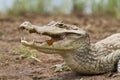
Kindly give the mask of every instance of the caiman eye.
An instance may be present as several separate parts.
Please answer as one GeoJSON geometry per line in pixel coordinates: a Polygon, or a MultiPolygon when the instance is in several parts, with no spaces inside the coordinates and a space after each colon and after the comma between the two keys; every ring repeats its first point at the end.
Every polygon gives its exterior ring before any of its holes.
{"type": "Polygon", "coordinates": [[[61,28],[65,28],[64,24],[56,24],[57,27],[61,28]]]}

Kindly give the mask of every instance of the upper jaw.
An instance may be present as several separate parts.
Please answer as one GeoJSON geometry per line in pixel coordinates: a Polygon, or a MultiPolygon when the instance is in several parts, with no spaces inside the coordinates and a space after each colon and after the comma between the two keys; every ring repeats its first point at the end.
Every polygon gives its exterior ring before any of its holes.
{"type": "MultiPolygon", "coordinates": [[[[18,29],[21,30],[26,30],[30,32],[28,33],[34,33],[41,34],[54,35],[60,35],[66,33],[70,33],[81,34],[85,34],[87,33],[83,30],[79,28],[77,28],[77,30],[72,29],[74,30],[71,29],[71,30],[64,28],[66,29],[62,28],[59,28],[54,26],[48,25],[42,26],[44,27],[39,27],[30,23],[31,22],[26,21],[22,23],[18,29]],[[26,22],[27,24],[28,25],[25,24],[26,22]]],[[[74,26],[73,25],[73,27],[74,27],[74,26]]]]}

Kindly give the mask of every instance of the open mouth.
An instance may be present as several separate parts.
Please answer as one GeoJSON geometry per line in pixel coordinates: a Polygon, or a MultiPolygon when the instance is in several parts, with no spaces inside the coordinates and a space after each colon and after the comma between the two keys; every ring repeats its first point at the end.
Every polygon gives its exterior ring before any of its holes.
{"type": "Polygon", "coordinates": [[[56,42],[60,41],[64,39],[66,35],[64,34],[54,34],[48,33],[46,32],[41,34],[34,31],[26,30],[27,29],[23,29],[19,31],[23,31],[24,30],[29,32],[30,33],[36,33],[41,36],[41,35],[44,36],[44,35],[50,37],[44,40],[46,41],[42,41],[42,42],[37,40],[36,42],[36,40],[28,41],[24,38],[26,37],[22,38],[21,37],[21,42],[34,43],[38,44],[42,44],[46,42],[50,47],[54,42],[56,42]]]}
{"type": "Polygon", "coordinates": [[[60,37],[52,37],[52,35],[50,40],[46,40],[46,41],[48,45],[52,45],[53,43],[64,39],[66,37],[63,35],[58,36],[60,37]]]}

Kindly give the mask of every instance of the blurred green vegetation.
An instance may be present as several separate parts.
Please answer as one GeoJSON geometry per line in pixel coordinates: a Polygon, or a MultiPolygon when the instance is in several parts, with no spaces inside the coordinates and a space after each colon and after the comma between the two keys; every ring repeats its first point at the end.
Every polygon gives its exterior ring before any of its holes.
{"type": "Polygon", "coordinates": [[[79,0],[75,2],[74,1],[75,5],[74,6],[75,10],[79,10],[80,12],[84,12],[83,11],[85,7],[85,1],[80,0],[82,1],[79,0]]]}
{"type": "Polygon", "coordinates": [[[110,15],[115,16],[120,19],[120,0],[83,0],[85,1],[81,0],[82,1],[78,0],[79,2],[78,1],[76,5],[75,3],[75,8],[79,8],[76,10],[80,9],[78,10],[82,10],[82,13],[85,8],[86,3],[89,1],[91,2],[91,6],[89,7],[91,7],[91,11],[92,13],[90,14],[99,15],[110,15]]]}
{"type": "Polygon", "coordinates": [[[7,11],[8,15],[17,15],[27,13],[27,12],[32,13],[39,13],[43,12],[43,0],[38,0],[40,1],[36,0],[37,1],[33,0],[14,0],[14,4],[12,9],[10,9],[7,11]]]}
{"type": "Polygon", "coordinates": [[[118,18],[120,18],[120,0],[108,0],[108,2],[106,2],[102,0],[100,0],[100,2],[96,4],[95,1],[96,0],[93,0],[92,5],[92,12],[93,14],[102,15],[100,14],[104,15],[105,14],[114,15],[118,18]]]}
{"type": "MultiPolygon", "coordinates": [[[[85,12],[83,12],[86,6],[86,3],[88,3],[88,1],[91,3],[91,10],[92,14],[97,15],[101,15],[102,13],[102,15],[106,14],[117,16],[115,17],[120,18],[120,0],[78,0],[73,0],[74,4],[74,9],[79,11],[83,13],[85,12]]],[[[48,6],[49,8],[49,5],[44,5],[44,0],[15,0],[14,2],[13,9],[8,10],[8,14],[11,14],[14,15],[12,14],[17,15],[24,13],[23,14],[27,12],[36,13],[44,13],[44,6],[48,6]]],[[[66,3],[67,3],[67,1],[63,1],[66,3]]],[[[65,5],[64,8],[66,7],[65,5]]]]}

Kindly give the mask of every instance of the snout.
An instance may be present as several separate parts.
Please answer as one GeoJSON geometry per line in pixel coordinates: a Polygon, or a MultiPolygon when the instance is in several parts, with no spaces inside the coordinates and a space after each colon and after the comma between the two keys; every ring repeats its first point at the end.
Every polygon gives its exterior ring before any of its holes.
{"type": "Polygon", "coordinates": [[[18,29],[21,30],[25,30],[23,29],[28,30],[33,30],[34,28],[34,27],[30,22],[26,21],[21,24],[20,25],[18,29]]]}

